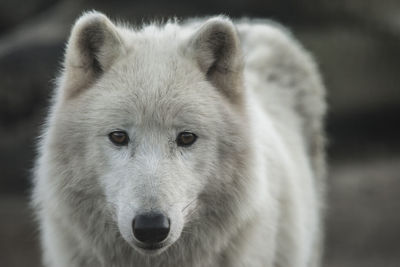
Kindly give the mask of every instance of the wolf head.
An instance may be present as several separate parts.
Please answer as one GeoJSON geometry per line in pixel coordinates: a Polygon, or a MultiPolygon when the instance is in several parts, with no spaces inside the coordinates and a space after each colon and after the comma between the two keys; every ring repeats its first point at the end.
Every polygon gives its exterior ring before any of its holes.
{"type": "Polygon", "coordinates": [[[54,159],[65,180],[61,183],[63,192],[80,199],[72,209],[85,208],[88,218],[116,225],[119,233],[128,243],[142,253],[149,254],[160,253],[179,239],[184,231],[193,227],[223,227],[219,219],[232,212],[229,207],[237,200],[230,197],[238,193],[238,185],[243,177],[244,164],[247,153],[246,121],[242,75],[243,65],[239,40],[233,24],[224,17],[211,18],[202,25],[182,26],[170,23],[162,27],[151,25],[137,31],[115,25],[105,16],[96,12],[83,14],[74,26],[67,46],[63,73],[60,79],[52,122],[50,146],[58,151],[54,159]]]}

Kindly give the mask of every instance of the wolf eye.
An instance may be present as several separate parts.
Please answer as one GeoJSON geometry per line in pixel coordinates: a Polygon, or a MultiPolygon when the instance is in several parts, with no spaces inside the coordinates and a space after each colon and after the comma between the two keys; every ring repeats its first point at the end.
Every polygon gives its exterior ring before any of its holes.
{"type": "Polygon", "coordinates": [[[197,137],[194,133],[188,132],[182,132],[178,134],[176,141],[178,146],[180,146],[185,147],[190,146],[196,141],[197,137]]]}
{"type": "Polygon", "coordinates": [[[109,134],[109,138],[112,143],[118,146],[128,145],[126,144],[129,142],[129,138],[126,132],[122,131],[114,131],[109,134]]]}

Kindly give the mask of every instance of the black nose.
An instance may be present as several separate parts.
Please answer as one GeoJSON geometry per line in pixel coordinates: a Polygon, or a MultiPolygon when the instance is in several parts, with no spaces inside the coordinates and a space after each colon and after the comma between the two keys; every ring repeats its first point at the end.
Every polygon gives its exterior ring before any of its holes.
{"type": "Polygon", "coordinates": [[[143,213],[145,214],[140,214],[135,217],[132,223],[133,233],[135,238],[139,241],[150,245],[158,243],[166,239],[169,233],[170,229],[170,220],[164,215],[160,213],[143,213]]]}

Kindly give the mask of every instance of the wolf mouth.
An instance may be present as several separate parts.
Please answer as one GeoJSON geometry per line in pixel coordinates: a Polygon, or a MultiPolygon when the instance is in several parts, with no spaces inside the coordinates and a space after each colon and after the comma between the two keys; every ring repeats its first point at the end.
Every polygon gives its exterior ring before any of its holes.
{"type": "Polygon", "coordinates": [[[136,246],[141,249],[145,251],[152,252],[154,252],[158,250],[166,247],[168,245],[164,242],[163,242],[152,244],[146,244],[139,242],[135,242],[135,246],[136,246]]]}

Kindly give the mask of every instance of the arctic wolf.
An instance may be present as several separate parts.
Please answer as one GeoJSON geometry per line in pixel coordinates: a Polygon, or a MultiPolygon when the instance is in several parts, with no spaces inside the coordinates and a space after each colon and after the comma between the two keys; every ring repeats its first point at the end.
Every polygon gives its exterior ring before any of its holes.
{"type": "Polygon", "coordinates": [[[323,205],[324,155],[322,120],[325,110],[323,86],[313,60],[282,27],[263,21],[242,20],[234,22],[222,16],[182,23],[172,21],[163,25],[151,24],[139,29],[113,24],[104,14],[89,12],[78,19],[72,30],[66,49],[65,60],[39,147],[39,155],[35,170],[33,201],[40,226],[44,265],[50,267],[169,267],[306,267],[319,266],[321,251],[321,209],[323,205]]]}

